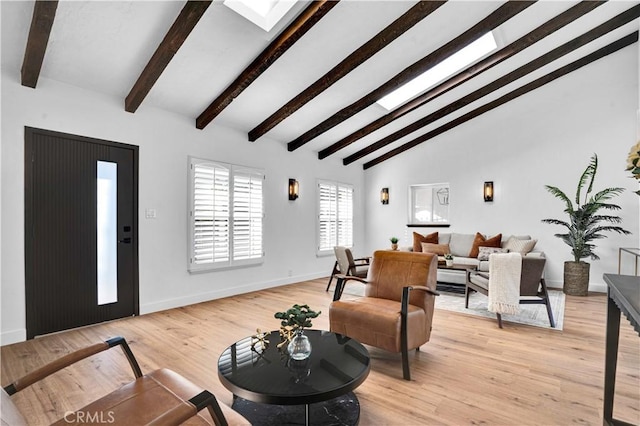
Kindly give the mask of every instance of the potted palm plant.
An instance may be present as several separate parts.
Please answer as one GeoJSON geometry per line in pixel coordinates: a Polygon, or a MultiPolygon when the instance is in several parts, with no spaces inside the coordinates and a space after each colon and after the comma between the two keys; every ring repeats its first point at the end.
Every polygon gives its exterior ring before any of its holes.
{"type": "Polygon", "coordinates": [[[568,232],[553,234],[570,246],[574,260],[564,262],[564,278],[563,291],[567,294],[572,295],[585,296],[588,292],[590,264],[581,260],[585,258],[600,259],[594,251],[596,247],[593,241],[607,237],[602,232],[616,232],[622,234],[630,234],[630,232],[617,225],[623,221],[619,216],[600,214],[600,210],[620,210],[620,206],[606,202],[624,191],[624,187],[607,188],[591,195],[598,165],[597,155],[594,154],[579,180],[575,197],[575,206],[565,193],[555,186],[545,185],[545,187],[550,193],[564,202],[566,207],[564,211],[568,216],[568,221],[556,219],[545,219],[541,221],[545,223],[564,226],[568,232]],[[581,205],[581,196],[584,186],[587,185],[583,200],[581,205]]]}

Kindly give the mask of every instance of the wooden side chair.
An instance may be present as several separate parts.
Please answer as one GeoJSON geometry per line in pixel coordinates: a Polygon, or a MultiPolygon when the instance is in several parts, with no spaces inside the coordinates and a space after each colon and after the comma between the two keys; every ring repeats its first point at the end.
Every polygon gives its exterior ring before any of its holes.
{"type": "MultiPolygon", "coordinates": [[[[549,298],[548,290],[543,275],[546,259],[542,257],[523,257],[520,281],[520,304],[545,304],[551,328],[555,328],[555,323],[549,298]]],[[[489,275],[485,272],[480,272],[468,270],[465,288],[465,308],[468,308],[470,292],[476,291],[488,297],[488,291],[489,275]]],[[[503,328],[501,313],[496,313],[499,328],[503,328]]]]}
{"type": "Polygon", "coordinates": [[[367,279],[339,274],[333,300],[329,309],[330,330],[355,339],[363,343],[402,355],[403,378],[410,381],[410,374],[408,352],[413,349],[419,350],[420,346],[428,342],[430,337],[436,291],[437,256],[433,254],[393,251],[375,251],[367,279]],[[347,300],[340,300],[345,284],[350,279],[366,284],[364,297],[347,300]]]}
{"type": "Polygon", "coordinates": [[[10,396],[62,369],[91,356],[116,346],[121,347],[135,375],[135,380],[107,395],[74,412],[70,412],[54,424],[59,425],[106,422],[114,424],[131,425],[177,425],[186,422],[190,424],[211,424],[210,420],[198,413],[206,407],[216,426],[229,425],[251,425],[246,419],[226,405],[218,402],[214,395],[169,369],[158,369],[144,376],[124,337],[115,337],[104,342],[95,344],[73,352],[62,357],[3,387],[2,396],[1,425],[24,425],[28,424],[11,399],[10,396]]]}
{"type": "Polygon", "coordinates": [[[369,265],[371,258],[367,257],[358,258],[354,259],[351,251],[349,248],[341,246],[334,247],[334,252],[336,259],[326,290],[329,291],[333,279],[336,274],[340,274],[364,278],[367,276],[369,265]]]}

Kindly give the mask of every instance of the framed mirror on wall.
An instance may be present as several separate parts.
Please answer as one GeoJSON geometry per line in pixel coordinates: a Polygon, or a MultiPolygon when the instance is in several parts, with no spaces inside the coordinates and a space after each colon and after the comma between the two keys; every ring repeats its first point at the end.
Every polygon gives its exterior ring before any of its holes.
{"type": "Polygon", "coordinates": [[[436,183],[434,184],[420,184],[410,185],[409,190],[409,211],[408,226],[449,226],[450,187],[448,183],[436,183]]]}

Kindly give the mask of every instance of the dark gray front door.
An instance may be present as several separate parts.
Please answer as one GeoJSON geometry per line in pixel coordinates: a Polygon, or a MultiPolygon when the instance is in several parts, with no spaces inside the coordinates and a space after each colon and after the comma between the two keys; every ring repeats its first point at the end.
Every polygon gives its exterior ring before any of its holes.
{"type": "Polygon", "coordinates": [[[48,333],[138,314],[137,174],[138,148],[134,146],[26,127],[25,132],[25,270],[27,339],[48,333]]]}

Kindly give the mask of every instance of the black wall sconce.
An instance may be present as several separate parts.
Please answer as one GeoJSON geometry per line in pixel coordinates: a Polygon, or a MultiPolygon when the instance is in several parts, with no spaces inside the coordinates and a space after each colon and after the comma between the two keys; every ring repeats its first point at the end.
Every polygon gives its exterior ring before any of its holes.
{"type": "Polygon", "coordinates": [[[389,203],[389,189],[387,188],[382,188],[380,194],[380,200],[383,205],[388,205],[389,203]]]}
{"type": "Polygon", "coordinates": [[[288,199],[294,201],[292,200],[296,200],[299,196],[299,184],[297,180],[291,178],[289,179],[288,194],[288,199]]]}
{"type": "Polygon", "coordinates": [[[485,202],[493,202],[494,198],[494,193],[493,182],[491,181],[486,181],[488,182],[484,182],[484,188],[483,193],[485,202]]]}

